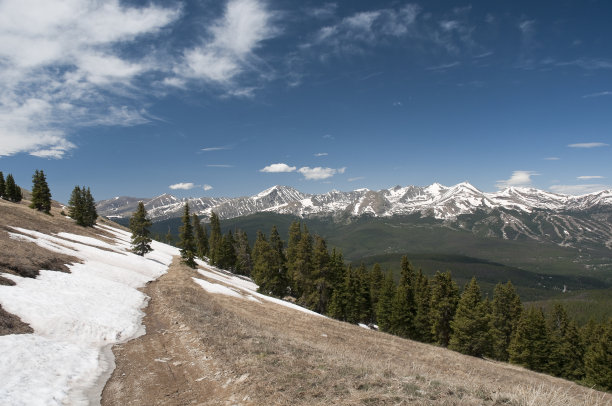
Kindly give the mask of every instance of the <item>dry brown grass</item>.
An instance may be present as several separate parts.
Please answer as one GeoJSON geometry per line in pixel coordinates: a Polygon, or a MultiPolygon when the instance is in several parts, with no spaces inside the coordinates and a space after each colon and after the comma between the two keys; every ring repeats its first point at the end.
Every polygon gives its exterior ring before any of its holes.
{"type": "Polygon", "coordinates": [[[166,319],[165,338],[176,335],[172,342],[179,343],[182,349],[169,355],[168,349],[139,346],[138,340],[147,340],[147,335],[118,348],[117,370],[110,382],[121,396],[104,400],[104,404],[138,403],[138,396],[130,397],[129,382],[142,394],[148,391],[138,379],[141,370],[150,371],[157,395],[154,399],[144,398],[144,404],[184,404],[332,405],[612,405],[612,396],[559,379],[525,370],[511,365],[469,357],[441,348],[403,339],[329,319],[314,316],[270,303],[259,303],[216,294],[209,294],[192,282],[191,276],[201,277],[192,270],[175,262],[169,273],[150,285],[145,292],[153,298],[144,322],[149,330],[148,319],[166,319]],[[172,376],[184,376],[181,386],[171,378],[163,378],[167,372],[155,372],[155,360],[165,357],[179,361],[176,366],[169,362],[163,367],[172,371],[172,376]],[[135,355],[148,363],[136,366],[132,362],[135,355]]]}

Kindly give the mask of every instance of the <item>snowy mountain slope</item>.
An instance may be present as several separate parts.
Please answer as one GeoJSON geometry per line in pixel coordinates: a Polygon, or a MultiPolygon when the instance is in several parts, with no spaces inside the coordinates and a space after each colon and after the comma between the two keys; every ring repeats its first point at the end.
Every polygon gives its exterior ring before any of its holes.
{"type": "Polygon", "coordinates": [[[2,273],[4,278],[14,281],[15,286],[0,286],[0,303],[5,310],[20,317],[34,329],[34,334],[0,336],[0,351],[3,355],[3,361],[0,365],[0,404],[21,405],[79,405],[98,404],[102,388],[114,365],[110,346],[130,339],[144,333],[141,321],[143,314],[140,309],[146,305],[148,298],[136,289],[165,273],[177,250],[164,244],[153,242],[154,251],[143,258],[129,252],[130,233],[105,225],[97,227],[100,233],[112,234],[115,238],[97,238],[62,232],[52,235],[8,225],[10,239],[33,243],[47,250],[78,258],[81,262],[67,265],[71,273],[41,270],[37,279],[2,273]]]}
{"type": "MultiPolygon", "coordinates": [[[[449,187],[435,183],[427,187],[411,186],[403,187],[399,186],[378,191],[363,189],[347,192],[332,191],[324,194],[314,195],[305,194],[287,186],[274,186],[252,197],[226,198],[201,198],[179,199],[167,194],[145,201],[145,206],[154,221],[180,216],[183,204],[188,201],[193,212],[207,217],[213,210],[222,219],[238,217],[264,211],[295,215],[300,217],[317,216],[359,216],[365,214],[380,217],[418,213],[444,220],[454,219],[458,216],[473,213],[479,210],[504,209],[530,213],[536,210],[546,210],[555,212],[572,211],[583,211],[595,208],[612,206],[612,191],[604,191],[581,196],[574,196],[555,194],[536,189],[511,187],[496,193],[484,193],[466,182],[449,187]]],[[[126,197],[118,197],[98,203],[98,212],[105,216],[129,217],[135,209],[138,199],[126,197]]]]}

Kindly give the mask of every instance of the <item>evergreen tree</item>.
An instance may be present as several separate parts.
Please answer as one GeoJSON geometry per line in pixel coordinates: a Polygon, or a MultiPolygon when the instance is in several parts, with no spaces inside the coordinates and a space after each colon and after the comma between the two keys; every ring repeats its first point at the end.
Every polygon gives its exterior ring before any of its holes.
{"type": "Polygon", "coordinates": [[[275,290],[281,297],[287,294],[289,285],[289,279],[284,250],[284,243],[279,234],[276,226],[273,226],[270,233],[270,245],[273,251],[273,255],[274,255],[272,264],[276,273],[275,278],[275,290]]]}
{"type": "Polygon", "coordinates": [[[548,320],[548,329],[550,336],[550,351],[547,371],[551,374],[575,381],[581,379],[584,374],[584,347],[577,327],[574,321],[569,318],[564,307],[559,304],[555,304],[553,310],[550,314],[548,320]]]}
{"type": "Polygon", "coordinates": [[[42,211],[48,214],[50,213],[51,205],[51,194],[46,179],[44,172],[41,170],[36,170],[33,176],[33,183],[31,197],[31,202],[30,207],[39,211],[42,211]]]}
{"type": "Polygon", "coordinates": [[[311,278],[312,268],[312,264],[313,240],[306,226],[304,226],[299,243],[298,242],[295,258],[293,265],[292,279],[293,289],[298,298],[298,302],[301,304],[305,304],[309,295],[314,288],[311,278]]]}
{"type": "Polygon", "coordinates": [[[133,213],[129,225],[132,232],[131,243],[133,252],[138,255],[143,256],[147,253],[152,251],[150,233],[149,229],[152,224],[151,220],[147,218],[147,213],[142,201],[138,203],[136,212],[133,213]]]}
{"type": "Polygon", "coordinates": [[[196,256],[204,261],[208,253],[208,239],[206,229],[204,225],[200,221],[196,213],[192,214],[192,223],[195,234],[196,250],[196,256]]]}
{"type": "Polygon", "coordinates": [[[209,240],[209,255],[211,262],[215,265],[217,265],[217,259],[215,256],[219,249],[218,247],[222,239],[222,235],[219,218],[215,212],[211,212],[210,221],[211,232],[209,240]]]}
{"type": "Polygon", "coordinates": [[[544,315],[541,310],[531,307],[522,313],[518,323],[517,328],[511,340],[508,350],[510,362],[516,364],[523,366],[534,371],[545,372],[548,366],[548,356],[550,352],[549,336],[544,315]]]}
{"type": "Polygon", "coordinates": [[[5,192],[5,181],[4,176],[1,170],[0,173],[0,198],[2,198],[4,196],[5,192]]]}
{"type": "Polygon", "coordinates": [[[236,257],[236,267],[235,272],[241,275],[250,276],[253,269],[253,265],[252,256],[247,234],[243,231],[238,231],[236,234],[236,243],[235,247],[236,257]]]}
{"type": "Polygon", "coordinates": [[[22,195],[20,187],[16,185],[12,174],[8,174],[6,178],[5,185],[4,197],[5,199],[16,203],[22,201],[22,195]]]}
{"type": "Polygon", "coordinates": [[[493,343],[493,351],[492,356],[496,359],[503,361],[508,361],[508,350],[513,332],[515,331],[522,312],[523,308],[520,298],[516,292],[514,287],[509,280],[505,285],[500,283],[495,286],[494,291],[493,300],[491,304],[492,309],[491,314],[491,331],[493,343]]]}
{"type": "Polygon", "coordinates": [[[376,309],[376,317],[378,325],[380,331],[390,332],[392,327],[391,321],[392,321],[391,317],[393,306],[393,299],[396,289],[396,285],[390,272],[384,278],[376,309]]]}
{"type": "Polygon", "coordinates": [[[330,263],[331,259],[326,245],[326,241],[320,236],[314,236],[314,246],[312,254],[312,258],[311,271],[308,283],[309,287],[304,303],[307,307],[322,314],[326,313],[332,293],[332,285],[329,278],[331,273],[330,268],[330,263]]]}
{"type": "Polygon", "coordinates": [[[587,350],[584,358],[585,379],[586,384],[596,385],[607,391],[612,390],[612,318],[609,318],[607,323],[597,329],[599,334],[591,339],[593,343],[587,350]]]}
{"type": "Polygon", "coordinates": [[[378,263],[375,263],[372,268],[370,272],[370,287],[371,309],[373,310],[375,321],[376,323],[376,311],[378,304],[379,298],[382,290],[384,279],[384,274],[381,267],[378,263]]]}
{"type": "Polygon", "coordinates": [[[480,288],[474,276],[471,281],[466,286],[462,294],[458,303],[454,319],[451,323],[452,332],[449,344],[450,349],[469,355],[480,357],[489,352],[491,348],[491,337],[489,327],[489,315],[487,312],[487,303],[483,301],[480,288]]]}
{"type": "Polygon", "coordinates": [[[287,285],[286,275],[282,271],[282,264],[279,263],[277,254],[274,249],[267,240],[264,234],[258,231],[256,240],[253,249],[253,277],[255,281],[259,286],[259,291],[266,294],[274,296],[281,297],[286,293],[287,285]]]}
{"type": "Polygon", "coordinates": [[[221,242],[216,245],[216,254],[215,252],[216,264],[217,266],[223,269],[229,270],[233,272],[235,268],[236,259],[235,246],[235,241],[232,233],[230,229],[226,234],[222,236],[221,242]]]}
{"type": "Polygon", "coordinates": [[[430,312],[431,302],[431,290],[429,284],[429,280],[419,268],[419,271],[415,278],[415,286],[414,290],[416,311],[414,322],[415,330],[415,334],[414,339],[428,343],[432,341],[431,326],[431,316],[430,312]]]}
{"type": "Polygon", "coordinates": [[[90,227],[96,224],[97,214],[93,197],[89,188],[75,186],[71,194],[69,202],[69,216],[75,220],[77,224],[86,227],[90,227]]]}
{"type": "Polygon", "coordinates": [[[298,249],[300,242],[302,238],[301,223],[295,221],[290,224],[286,253],[286,264],[288,271],[290,281],[291,295],[298,298],[301,291],[297,285],[297,272],[296,265],[298,249]]]}
{"type": "Polygon", "coordinates": [[[185,202],[182,220],[182,225],[179,230],[179,244],[181,257],[183,263],[192,268],[196,268],[195,256],[196,252],[196,248],[194,239],[193,228],[190,217],[190,212],[189,205],[185,202]]]}
{"type": "Polygon", "coordinates": [[[414,284],[415,273],[406,256],[403,256],[401,262],[401,272],[400,279],[393,301],[391,316],[391,328],[390,332],[396,335],[407,338],[414,338],[415,332],[414,320],[416,312],[416,307],[414,299],[414,284]]]}
{"type": "Polygon", "coordinates": [[[451,322],[454,318],[459,298],[458,289],[456,284],[452,279],[450,271],[443,273],[437,271],[433,279],[431,285],[431,303],[430,307],[432,336],[433,342],[446,347],[449,343],[452,330],[451,326],[451,322]]]}

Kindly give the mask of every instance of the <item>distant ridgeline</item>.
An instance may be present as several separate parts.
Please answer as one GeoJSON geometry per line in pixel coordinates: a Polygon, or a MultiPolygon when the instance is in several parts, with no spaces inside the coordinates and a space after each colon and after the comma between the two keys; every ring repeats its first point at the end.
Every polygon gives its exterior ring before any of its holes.
{"type": "Polygon", "coordinates": [[[361,323],[398,336],[446,347],[465,354],[510,362],[535,370],[608,390],[612,389],[612,366],[609,362],[609,355],[612,350],[612,318],[598,322],[592,320],[580,328],[560,304],[547,313],[536,307],[525,307],[511,282],[495,285],[491,299],[483,295],[475,277],[470,280],[461,293],[450,272],[438,272],[431,278],[414,268],[405,256],[401,258],[399,281],[375,263],[370,269],[364,265],[354,266],[345,263],[342,254],[334,249],[329,250],[325,239],[318,235],[312,235],[307,226],[296,220],[290,224],[285,242],[274,225],[268,236],[258,231],[252,248],[245,231],[238,230],[222,233],[218,216],[212,212],[209,234],[196,216],[183,216],[182,231],[188,223],[200,236],[197,241],[178,241],[178,246],[192,246],[201,258],[206,258],[214,265],[238,274],[249,276],[258,284],[261,293],[291,300],[304,307],[343,321],[361,323]]]}

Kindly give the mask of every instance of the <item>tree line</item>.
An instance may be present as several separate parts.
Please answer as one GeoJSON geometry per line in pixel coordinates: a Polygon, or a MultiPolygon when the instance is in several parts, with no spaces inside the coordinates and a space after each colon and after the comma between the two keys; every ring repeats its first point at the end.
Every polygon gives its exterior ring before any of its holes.
{"type": "Polygon", "coordinates": [[[438,272],[431,278],[413,267],[405,256],[401,259],[399,280],[395,281],[390,271],[385,273],[377,263],[369,270],[363,265],[346,264],[340,252],[328,248],[324,238],[311,234],[305,224],[292,222],[286,243],[280,237],[275,225],[267,236],[259,230],[252,248],[244,231],[236,230],[222,234],[218,216],[212,212],[210,218],[210,234],[195,214],[191,215],[186,204],[178,243],[184,263],[195,268],[195,257],[208,260],[211,264],[238,274],[249,276],[257,283],[260,292],[277,297],[286,297],[305,307],[338,320],[375,326],[381,331],[407,338],[448,348],[468,355],[491,358],[608,390],[612,389],[612,319],[599,323],[592,321],[581,328],[570,318],[562,305],[555,305],[553,310],[547,313],[536,307],[525,308],[511,282],[495,285],[492,300],[483,294],[475,277],[460,291],[450,272],[438,272]]]}

